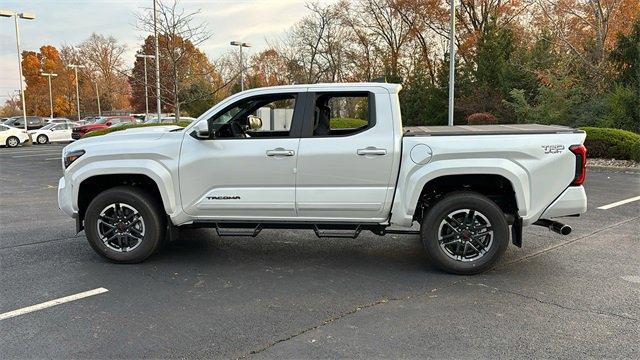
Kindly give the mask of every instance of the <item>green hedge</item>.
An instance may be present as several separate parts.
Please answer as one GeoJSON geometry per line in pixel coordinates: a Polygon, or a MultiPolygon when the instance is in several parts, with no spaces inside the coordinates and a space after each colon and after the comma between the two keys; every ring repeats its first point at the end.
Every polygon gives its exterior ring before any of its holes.
{"type": "Polygon", "coordinates": [[[622,160],[631,160],[640,161],[640,134],[624,130],[609,128],[581,127],[587,134],[585,145],[587,147],[588,157],[597,158],[610,158],[622,160]]]}
{"type": "Polygon", "coordinates": [[[84,138],[99,136],[114,132],[132,128],[144,127],[159,126],[165,126],[176,125],[182,127],[186,127],[191,123],[186,121],[176,123],[148,123],[142,124],[126,125],[118,127],[101,129],[90,132],[83,137],[84,138]]]}
{"type": "Polygon", "coordinates": [[[332,129],[354,128],[358,128],[367,125],[367,121],[362,119],[352,118],[332,118],[330,121],[330,125],[332,129]]]}

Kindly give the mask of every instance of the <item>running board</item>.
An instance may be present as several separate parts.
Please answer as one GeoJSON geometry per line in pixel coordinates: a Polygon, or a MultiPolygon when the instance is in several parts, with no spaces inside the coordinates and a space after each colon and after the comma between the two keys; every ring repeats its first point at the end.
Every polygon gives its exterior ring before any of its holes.
{"type": "Polygon", "coordinates": [[[313,230],[316,236],[320,238],[349,238],[354,239],[358,237],[362,231],[370,231],[375,234],[381,236],[388,234],[418,235],[421,233],[417,230],[389,229],[384,225],[367,223],[341,223],[291,222],[267,222],[251,223],[227,221],[200,221],[183,227],[196,228],[206,227],[215,229],[218,236],[237,236],[256,237],[264,229],[308,229],[313,230]]]}
{"type": "Polygon", "coordinates": [[[256,237],[262,230],[262,224],[258,224],[253,228],[242,228],[222,227],[217,223],[215,223],[215,228],[217,235],[221,237],[226,236],[243,236],[256,237]]]}
{"type": "Polygon", "coordinates": [[[351,230],[347,229],[321,229],[315,224],[313,229],[315,234],[318,238],[350,238],[354,239],[358,237],[362,229],[360,224],[355,229],[351,230]]]}

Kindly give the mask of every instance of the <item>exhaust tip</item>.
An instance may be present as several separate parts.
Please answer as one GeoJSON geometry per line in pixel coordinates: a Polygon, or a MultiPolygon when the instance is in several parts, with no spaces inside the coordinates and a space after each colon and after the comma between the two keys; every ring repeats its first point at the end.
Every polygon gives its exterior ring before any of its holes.
{"type": "Polygon", "coordinates": [[[572,230],[571,226],[567,225],[563,225],[560,229],[560,234],[563,235],[569,235],[572,231],[572,230]]]}

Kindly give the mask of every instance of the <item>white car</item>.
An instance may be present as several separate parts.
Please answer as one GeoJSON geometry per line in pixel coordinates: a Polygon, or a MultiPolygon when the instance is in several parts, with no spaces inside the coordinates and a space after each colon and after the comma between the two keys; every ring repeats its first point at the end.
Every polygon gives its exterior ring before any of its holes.
{"type": "Polygon", "coordinates": [[[73,141],[72,136],[71,138],[72,128],[76,125],[71,122],[66,122],[64,123],[50,123],[37,130],[33,130],[29,131],[34,141],[39,144],[45,144],[51,142],[58,142],[73,141]]]}
{"type": "Polygon", "coordinates": [[[45,121],[50,124],[53,123],[69,123],[73,122],[69,119],[67,118],[46,118],[45,121]]]}
{"type": "Polygon", "coordinates": [[[0,145],[5,145],[8,147],[16,147],[20,144],[28,140],[28,134],[23,130],[5,125],[0,124],[0,145]]]}

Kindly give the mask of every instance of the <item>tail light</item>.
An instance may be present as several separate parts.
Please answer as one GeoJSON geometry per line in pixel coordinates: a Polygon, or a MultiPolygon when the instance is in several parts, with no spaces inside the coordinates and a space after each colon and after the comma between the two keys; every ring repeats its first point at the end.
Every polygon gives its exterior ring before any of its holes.
{"type": "Polygon", "coordinates": [[[573,186],[579,186],[583,184],[585,180],[586,176],[586,168],[587,154],[587,150],[585,146],[581,144],[575,145],[570,146],[569,150],[576,156],[576,160],[575,175],[573,182],[570,184],[573,186]]]}

